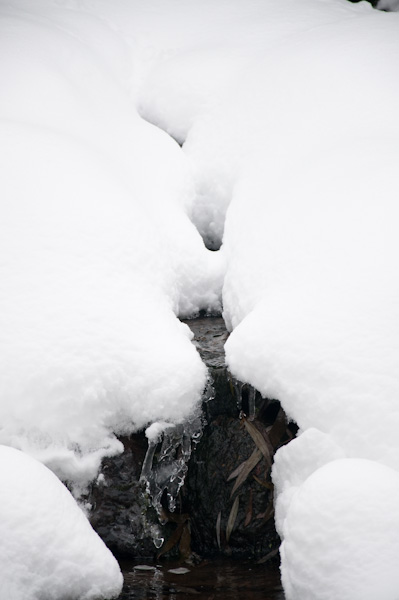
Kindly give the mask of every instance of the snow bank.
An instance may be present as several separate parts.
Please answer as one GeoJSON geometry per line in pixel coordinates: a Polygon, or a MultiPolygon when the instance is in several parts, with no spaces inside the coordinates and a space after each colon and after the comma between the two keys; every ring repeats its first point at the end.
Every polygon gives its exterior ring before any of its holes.
{"type": "MultiPolygon", "coordinates": [[[[364,468],[364,479],[372,488],[379,469],[374,460],[396,469],[388,475],[395,480],[399,465],[399,445],[397,441],[399,380],[397,366],[399,359],[399,288],[397,275],[398,238],[394,227],[398,220],[398,183],[396,179],[399,87],[392,75],[399,56],[397,17],[334,2],[316,3],[327,12],[341,8],[341,18],[286,39],[278,52],[261,59],[247,75],[230,114],[244,114],[245,148],[225,223],[224,248],[228,267],[224,287],[224,316],[232,333],[226,344],[227,363],[234,376],[256,387],[267,397],[280,399],[288,415],[297,422],[302,432],[286,461],[277,459],[273,474],[279,494],[276,507],[277,524],[292,551],[282,550],[284,583],[289,598],[397,598],[397,583],[389,570],[387,588],[376,593],[382,577],[356,557],[355,547],[364,545],[371,558],[386,548],[389,563],[396,550],[387,523],[382,523],[377,546],[368,545],[355,527],[347,556],[340,553],[347,527],[356,518],[357,500],[368,493],[364,483],[360,497],[345,475],[326,470],[326,479],[311,477],[321,464],[343,456],[370,459],[364,468]],[[345,490],[339,510],[331,512],[331,520],[310,520],[311,509],[323,495],[324,486],[329,490],[342,486],[345,490]],[[303,459],[303,494],[296,491],[295,473],[300,455],[303,459]],[[343,533],[329,549],[328,527],[343,533]],[[310,567],[303,578],[301,559],[310,567]],[[310,428],[319,430],[319,435],[308,436],[310,428]],[[266,78],[254,78],[259,72],[268,73],[266,78]],[[325,552],[329,567],[319,558],[325,552]],[[301,524],[307,513],[310,525],[301,524]],[[373,593],[363,594],[367,586],[373,593]]],[[[386,510],[382,501],[376,513],[386,510]]]]}
{"type": "MultiPolygon", "coordinates": [[[[1,4],[0,75],[7,84],[0,100],[3,214],[0,223],[0,290],[1,416],[0,441],[35,454],[62,476],[82,485],[95,474],[101,457],[121,449],[113,434],[159,424],[180,422],[194,414],[207,374],[190,341],[190,333],[174,316],[219,310],[221,281],[227,264],[223,295],[225,321],[232,333],[226,345],[227,363],[234,376],[281,402],[302,433],[293,445],[277,454],[273,475],[279,495],[276,508],[278,528],[287,539],[283,571],[287,588],[301,575],[291,553],[288,523],[294,528],[308,494],[323,498],[323,473],[345,490],[350,462],[334,462],[342,476],[328,465],[342,457],[367,459],[362,469],[388,486],[395,476],[375,461],[399,471],[398,416],[399,303],[397,277],[397,159],[399,83],[395,75],[399,54],[398,15],[374,11],[368,3],[351,4],[345,0],[223,1],[98,0],[94,3],[15,0],[1,4]],[[190,216],[211,248],[223,244],[221,253],[207,252],[190,216]],[[138,113],[183,144],[141,119],[138,113]]],[[[347,509],[350,524],[358,497],[350,484],[335,520],[347,509]]],[[[332,561],[331,572],[348,585],[344,562],[332,561]]],[[[298,529],[297,546],[308,531],[298,529]]],[[[148,433],[157,436],[156,425],[148,433]]]]}
{"type": "Polygon", "coordinates": [[[159,420],[180,423],[195,413],[206,382],[207,372],[190,340],[191,332],[175,318],[203,311],[219,311],[223,265],[220,255],[209,252],[186,214],[195,193],[189,166],[179,147],[169,136],[140,118],[134,104],[133,82],[138,78],[134,48],[101,14],[90,14],[77,3],[30,2],[19,0],[3,3],[0,10],[0,75],[5,87],[0,100],[0,162],[1,166],[0,271],[0,353],[2,368],[0,376],[0,442],[25,450],[52,468],[63,479],[71,480],[77,490],[95,476],[102,457],[122,450],[114,435],[134,431],[159,420]]]}
{"type": "Polygon", "coordinates": [[[398,507],[399,485],[399,474],[394,470],[372,461],[357,459],[345,459],[331,462],[318,470],[305,481],[293,498],[288,516],[284,524],[284,541],[281,548],[282,568],[282,579],[287,600],[315,600],[339,598],[343,600],[392,600],[398,598],[399,582],[397,559],[399,548],[399,512],[398,507]]]}
{"type": "Polygon", "coordinates": [[[2,596],[8,600],[94,600],[114,598],[120,594],[122,586],[122,576],[117,562],[101,540],[93,530],[71,495],[54,474],[40,463],[15,449],[0,445],[0,508],[2,517],[0,524],[0,573],[2,596]]]}
{"type": "MultiPolygon", "coordinates": [[[[229,3],[228,9],[221,3],[201,4],[202,14],[193,7],[181,11],[180,31],[166,25],[163,40],[170,52],[155,51],[143,70],[139,99],[141,113],[180,141],[193,171],[197,195],[190,214],[210,246],[217,247],[224,234],[222,252],[227,264],[223,295],[225,321],[232,333],[226,345],[227,363],[234,376],[258,388],[266,396],[280,399],[289,416],[299,424],[301,434],[292,449],[276,457],[274,477],[280,495],[276,506],[279,531],[291,516],[291,506],[297,490],[322,465],[346,456],[369,459],[370,479],[378,468],[372,461],[377,461],[399,471],[399,445],[396,441],[399,383],[397,368],[399,356],[397,258],[399,250],[395,228],[398,219],[396,166],[397,159],[399,84],[394,75],[399,56],[398,17],[374,11],[368,3],[351,4],[343,0],[305,0],[300,3],[288,0],[280,2],[229,3]],[[174,47],[166,38],[171,33],[176,34],[174,47]],[[229,32],[228,37],[216,33],[218,29],[229,32]]],[[[285,561],[286,580],[297,572],[297,565],[288,557],[285,561]]],[[[338,581],[346,568],[336,561],[332,569],[338,581]]],[[[156,18],[166,24],[164,13],[156,18]]],[[[326,598],[335,597],[326,589],[326,598]]]]}

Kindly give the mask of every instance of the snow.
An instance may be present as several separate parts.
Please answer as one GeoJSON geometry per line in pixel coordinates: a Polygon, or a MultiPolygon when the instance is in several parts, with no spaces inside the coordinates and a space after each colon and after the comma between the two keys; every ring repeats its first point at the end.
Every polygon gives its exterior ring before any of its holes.
{"type": "Polygon", "coordinates": [[[3,283],[0,293],[1,419],[0,442],[22,449],[50,466],[64,480],[72,481],[76,493],[96,476],[102,456],[111,456],[123,449],[114,434],[133,432],[159,420],[181,423],[197,409],[207,378],[206,370],[190,340],[192,332],[175,317],[194,315],[200,310],[219,312],[223,265],[222,257],[205,249],[201,238],[186,214],[195,191],[189,167],[177,144],[168,135],[139,118],[129,90],[131,73],[125,82],[124,76],[135,64],[126,49],[127,42],[100,18],[69,8],[42,1],[34,5],[22,1],[2,4],[0,24],[1,77],[7,84],[0,100],[1,132],[0,150],[2,210],[0,225],[0,276],[3,283]],[[114,59],[120,67],[111,70],[114,59]]]}
{"type": "Polygon", "coordinates": [[[395,11],[399,10],[399,4],[398,0],[380,0],[377,4],[377,8],[381,10],[384,10],[395,11]]]}
{"type": "Polygon", "coordinates": [[[122,587],[122,576],[117,562],[93,529],[69,492],[52,472],[36,460],[17,450],[0,445],[0,499],[1,513],[0,532],[1,584],[2,596],[8,600],[98,600],[118,597],[122,587]]]}
{"type": "Polygon", "coordinates": [[[154,443],[155,444],[159,442],[162,438],[164,432],[168,430],[173,430],[173,424],[166,422],[154,422],[145,430],[145,434],[150,443],[154,443]]]}
{"type": "Polygon", "coordinates": [[[399,513],[397,500],[399,493],[399,473],[373,461],[358,459],[334,460],[320,468],[303,483],[293,498],[289,514],[284,524],[284,541],[281,548],[282,566],[282,579],[287,600],[318,600],[334,598],[345,600],[390,600],[398,598],[399,578],[397,567],[397,557],[399,549],[399,513]]]}
{"type": "MultiPolygon", "coordinates": [[[[278,398],[289,417],[299,424],[299,437],[277,453],[273,473],[277,493],[276,524],[282,536],[283,580],[289,599],[306,598],[368,597],[363,585],[385,600],[396,600],[390,561],[396,547],[385,520],[395,497],[399,467],[398,425],[399,293],[397,270],[399,80],[394,76],[399,58],[398,15],[376,11],[366,2],[355,4],[342,0],[257,0],[241,1],[67,0],[62,2],[14,0],[0,6],[0,77],[6,84],[0,100],[0,149],[2,213],[0,221],[0,358],[0,441],[37,457],[79,492],[96,475],[102,458],[122,451],[116,435],[143,429],[154,444],[166,429],[195,415],[208,374],[191,342],[191,332],[175,317],[220,311],[223,285],[223,315],[231,334],[226,346],[226,362],[233,375],[271,398],[278,398]],[[369,567],[371,556],[378,554],[377,564],[386,575],[387,587],[376,591],[377,569],[369,567]],[[368,520],[365,538],[356,517],[368,520]],[[353,548],[362,546],[364,566],[353,548]],[[320,513],[308,511],[320,502],[320,513]],[[386,571],[379,556],[387,555],[386,571]]],[[[395,9],[397,3],[380,0],[380,7],[395,9]]]]}

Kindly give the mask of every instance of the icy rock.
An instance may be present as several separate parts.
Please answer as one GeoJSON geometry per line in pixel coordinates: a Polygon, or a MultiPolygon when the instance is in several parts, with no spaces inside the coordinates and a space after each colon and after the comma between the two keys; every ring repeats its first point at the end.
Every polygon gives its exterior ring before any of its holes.
{"type": "Polygon", "coordinates": [[[0,573],[2,596],[8,600],[83,600],[94,600],[116,598],[122,589],[122,576],[117,562],[93,529],[69,492],[52,472],[37,461],[17,450],[0,445],[0,509],[2,517],[0,523],[0,573]]]}
{"type": "Polygon", "coordinates": [[[192,443],[198,442],[202,432],[203,425],[200,413],[198,410],[190,419],[183,423],[176,425],[161,422],[153,423],[146,431],[146,436],[148,440],[148,449],[143,464],[140,480],[145,482],[147,491],[150,496],[152,505],[161,517],[161,499],[166,490],[169,510],[173,512],[176,506],[176,498],[184,482],[192,449],[192,443]],[[156,453],[158,443],[160,446],[159,451],[156,453]],[[154,461],[155,453],[157,461],[154,461]]]}

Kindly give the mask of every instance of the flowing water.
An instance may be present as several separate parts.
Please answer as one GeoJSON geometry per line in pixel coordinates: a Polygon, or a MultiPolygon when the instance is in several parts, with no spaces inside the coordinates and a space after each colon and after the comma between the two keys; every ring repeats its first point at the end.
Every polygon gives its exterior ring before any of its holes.
{"type": "Polygon", "coordinates": [[[170,562],[158,563],[140,563],[126,562],[121,565],[125,579],[124,590],[119,600],[183,600],[191,598],[195,600],[284,600],[284,595],[280,581],[279,568],[277,564],[260,565],[249,561],[239,561],[226,558],[218,558],[203,561],[196,566],[178,564],[170,562]]]}
{"type": "MultiPolygon", "coordinates": [[[[197,565],[167,561],[152,562],[141,559],[137,561],[122,561],[121,566],[124,577],[124,588],[119,600],[183,600],[192,598],[199,600],[285,600],[281,584],[278,564],[273,561],[266,564],[258,564],[254,561],[246,560],[234,560],[226,556],[203,560],[197,565]]],[[[228,336],[223,319],[206,317],[186,321],[195,335],[194,342],[205,364],[211,369],[224,369],[224,344],[228,336]]]]}

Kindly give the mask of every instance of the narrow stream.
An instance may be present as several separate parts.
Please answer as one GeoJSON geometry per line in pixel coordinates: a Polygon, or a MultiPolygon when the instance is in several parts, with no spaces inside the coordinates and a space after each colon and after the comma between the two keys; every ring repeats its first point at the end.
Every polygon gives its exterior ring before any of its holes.
{"type": "MultiPolygon", "coordinates": [[[[163,557],[157,561],[150,559],[125,560],[121,562],[124,579],[124,588],[119,600],[180,600],[193,597],[202,600],[285,600],[281,584],[279,566],[276,558],[266,564],[258,564],[256,560],[236,560],[227,555],[208,557],[200,557],[194,554],[194,560],[177,562],[163,557]]],[[[224,350],[224,344],[228,336],[223,319],[219,317],[205,317],[186,321],[194,334],[194,343],[213,378],[218,377],[226,380],[224,350]]]]}
{"type": "Polygon", "coordinates": [[[153,564],[149,563],[126,562],[121,564],[125,580],[124,589],[119,600],[161,600],[165,599],[174,600],[183,600],[189,598],[194,598],[200,600],[284,600],[284,595],[280,581],[279,566],[275,564],[265,566],[248,561],[239,561],[226,558],[202,560],[196,567],[180,563],[165,562],[153,564]]]}

